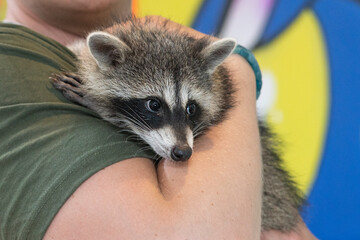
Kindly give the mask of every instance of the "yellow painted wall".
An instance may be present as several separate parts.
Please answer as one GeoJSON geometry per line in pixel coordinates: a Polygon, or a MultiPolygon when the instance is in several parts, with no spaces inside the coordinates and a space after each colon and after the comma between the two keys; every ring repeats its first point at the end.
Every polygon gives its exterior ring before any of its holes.
{"type": "Polygon", "coordinates": [[[6,1],[4,0],[0,0],[0,21],[4,19],[5,18],[6,6],[6,1]]]}
{"type": "Polygon", "coordinates": [[[284,143],[286,150],[284,154],[286,168],[294,175],[296,181],[304,192],[308,192],[316,176],[326,135],[330,98],[329,100],[328,66],[326,52],[320,26],[313,12],[309,10],[305,10],[283,33],[270,43],[255,52],[255,55],[260,65],[263,72],[270,72],[276,81],[277,89],[277,95],[275,103],[269,113],[268,118],[269,122],[273,125],[275,130],[285,142],[284,143]]]}
{"type": "Polygon", "coordinates": [[[134,11],[137,16],[140,17],[148,15],[160,15],[167,18],[171,19],[171,20],[187,26],[190,26],[198,11],[201,6],[203,0],[193,0],[189,1],[179,0],[133,0],[134,6],[134,11]]]}

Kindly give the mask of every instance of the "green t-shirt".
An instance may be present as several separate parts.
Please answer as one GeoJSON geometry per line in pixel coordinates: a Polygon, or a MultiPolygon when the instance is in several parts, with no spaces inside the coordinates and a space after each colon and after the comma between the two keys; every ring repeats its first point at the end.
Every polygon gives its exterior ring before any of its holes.
{"type": "Polygon", "coordinates": [[[125,135],[119,134],[116,128],[102,120],[96,114],[85,108],[69,102],[57,90],[53,88],[48,78],[53,73],[61,70],[74,71],[75,56],[67,48],[56,42],[19,25],[0,23],[0,240],[19,239],[41,239],[44,235],[53,218],[64,203],[79,186],[83,182],[96,172],[114,163],[132,157],[145,157],[150,158],[154,153],[142,152],[140,143],[133,142],[125,135]]]}

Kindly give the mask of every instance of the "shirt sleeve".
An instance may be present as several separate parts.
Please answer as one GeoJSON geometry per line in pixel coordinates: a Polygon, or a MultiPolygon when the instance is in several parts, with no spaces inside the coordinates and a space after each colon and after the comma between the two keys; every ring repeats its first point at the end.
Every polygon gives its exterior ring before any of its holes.
{"type": "Polygon", "coordinates": [[[51,85],[48,79],[51,73],[63,70],[74,71],[76,58],[67,48],[30,30],[20,26],[8,24],[0,24],[0,200],[0,239],[42,239],[49,225],[61,207],[76,189],[91,176],[98,171],[116,162],[133,157],[140,157],[151,158],[155,153],[142,151],[143,143],[130,140],[128,135],[119,133],[119,129],[100,119],[98,115],[87,109],[69,102],[51,85]]]}

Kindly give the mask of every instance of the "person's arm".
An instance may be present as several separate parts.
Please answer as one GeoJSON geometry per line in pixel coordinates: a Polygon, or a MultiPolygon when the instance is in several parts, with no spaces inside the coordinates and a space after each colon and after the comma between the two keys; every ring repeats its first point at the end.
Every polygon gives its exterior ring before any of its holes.
{"type": "Polygon", "coordinates": [[[73,195],[60,210],[47,231],[44,239],[260,239],[261,187],[261,161],[259,139],[255,108],[255,79],[251,68],[241,57],[232,56],[227,63],[238,89],[236,95],[237,103],[235,108],[230,111],[229,118],[219,125],[210,130],[206,135],[198,139],[192,159],[185,163],[176,163],[168,161],[162,161],[156,171],[151,161],[139,158],[122,161],[107,168],[95,174],[79,187],[73,195]]]}

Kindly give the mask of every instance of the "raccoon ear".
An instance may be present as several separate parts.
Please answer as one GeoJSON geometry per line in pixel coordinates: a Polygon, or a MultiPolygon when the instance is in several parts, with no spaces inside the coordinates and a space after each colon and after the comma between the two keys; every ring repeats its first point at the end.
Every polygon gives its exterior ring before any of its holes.
{"type": "Polygon", "coordinates": [[[115,67],[116,63],[121,63],[125,61],[125,52],[131,49],[126,44],[118,38],[108,33],[99,31],[98,32],[94,32],[90,34],[87,38],[87,44],[90,52],[96,61],[98,66],[102,69],[107,69],[111,67],[115,67]]]}
{"type": "Polygon", "coordinates": [[[237,44],[235,39],[230,38],[226,38],[217,41],[211,44],[202,50],[201,53],[203,57],[205,62],[205,66],[210,73],[212,73],[216,68],[219,65],[232,53],[236,45],[237,44]]]}

